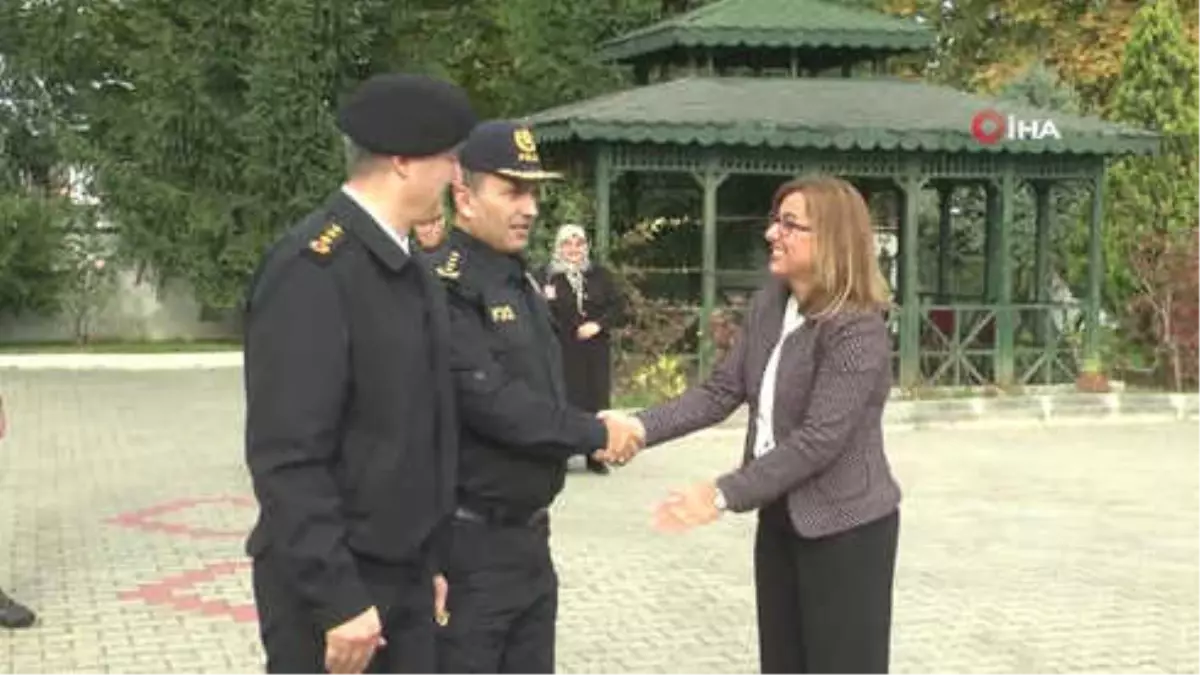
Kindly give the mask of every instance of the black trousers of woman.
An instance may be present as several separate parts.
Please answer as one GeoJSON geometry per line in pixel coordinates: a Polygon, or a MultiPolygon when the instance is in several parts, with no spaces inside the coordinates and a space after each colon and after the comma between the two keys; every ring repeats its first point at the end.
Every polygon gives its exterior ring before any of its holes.
{"type": "Polygon", "coordinates": [[[755,547],[755,569],[761,672],[766,673],[887,673],[889,662],[893,580],[898,537],[899,512],[847,531],[815,539],[804,538],[797,534],[789,519],[785,501],[781,500],[760,511],[755,547]]]}

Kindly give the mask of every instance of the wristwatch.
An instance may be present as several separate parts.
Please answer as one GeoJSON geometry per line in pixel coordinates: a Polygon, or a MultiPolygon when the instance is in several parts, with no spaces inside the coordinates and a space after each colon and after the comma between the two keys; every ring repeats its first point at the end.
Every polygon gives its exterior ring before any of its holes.
{"type": "Polygon", "coordinates": [[[724,494],[720,488],[716,488],[713,501],[714,507],[719,511],[726,511],[728,507],[727,501],[724,494]]]}

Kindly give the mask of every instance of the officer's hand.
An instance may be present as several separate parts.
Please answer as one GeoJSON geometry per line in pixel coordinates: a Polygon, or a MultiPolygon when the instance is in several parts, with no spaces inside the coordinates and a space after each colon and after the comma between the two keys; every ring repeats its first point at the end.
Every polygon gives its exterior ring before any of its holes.
{"type": "Polygon", "coordinates": [[[448,594],[448,583],[445,577],[439,574],[435,576],[433,580],[434,590],[434,614],[437,624],[444,627],[448,624],[450,616],[446,609],[448,594]]]}
{"type": "Polygon", "coordinates": [[[326,670],[331,673],[362,673],[368,665],[376,649],[385,646],[386,642],[382,635],[382,625],[377,609],[373,606],[360,615],[326,632],[326,670]]]}
{"type": "Polygon", "coordinates": [[[599,324],[593,321],[589,321],[579,326],[577,330],[577,337],[581,340],[586,340],[590,339],[596,335],[602,330],[599,324]]]}
{"type": "Polygon", "coordinates": [[[645,432],[643,425],[638,418],[612,411],[603,411],[597,414],[603,420],[608,432],[608,442],[606,448],[592,457],[607,463],[624,464],[634,457],[644,444],[645,432]]]}

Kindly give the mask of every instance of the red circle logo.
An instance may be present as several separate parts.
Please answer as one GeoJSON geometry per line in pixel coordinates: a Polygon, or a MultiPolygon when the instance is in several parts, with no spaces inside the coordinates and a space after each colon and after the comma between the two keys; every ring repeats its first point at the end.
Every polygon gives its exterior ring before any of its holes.
{"type": "Polygon", "coordinates": [[[988,109],[975,114],[971,121],[971,133],[980,144],[991,145],[1003,138],[1006,132],[1006,118],[994,109],[988,109]]]}

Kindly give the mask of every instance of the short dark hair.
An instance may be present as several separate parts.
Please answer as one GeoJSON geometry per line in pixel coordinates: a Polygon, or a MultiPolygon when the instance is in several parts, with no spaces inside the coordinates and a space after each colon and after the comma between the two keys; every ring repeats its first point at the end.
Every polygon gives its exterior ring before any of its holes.
{"type": "Polygon", "coordinates": [[[462,183],[468,188],[473,191],[477,191],[482,182],[483,177],[487,174],[469,169],[463,167],[461,171],[462,177],[462,183]]]}
{"type": "Polygon", "coordinates": [[[353,177],[361,174],[383,161],[387,158],[362,147],[347,136],[343,136],[343,142],[345,154],[347,175],[353,177]]]}

